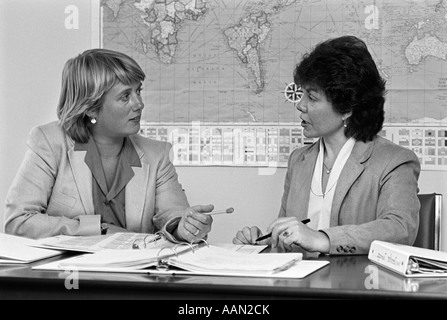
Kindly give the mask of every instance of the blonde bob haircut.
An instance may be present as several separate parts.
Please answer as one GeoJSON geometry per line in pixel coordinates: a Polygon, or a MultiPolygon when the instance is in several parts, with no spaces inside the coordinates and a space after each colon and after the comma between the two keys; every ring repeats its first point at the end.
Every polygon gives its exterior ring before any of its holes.
{"type": "Polygon", "coordinates": [[[86,51],[74,58],[67,61],[62,72],[62,82],[60,98],[57,108],[57,114],[60,125],[68,135],[75,141],[79,143],[84,143],[88,142],[90,135],[89,126],[91,125],[89,115],[97,113],[102,106],[102,99],[105,93],[113,87],[116,83],[120,82],[126,85],[143,82],[145,78],[145,74],[141,68],[134,59],[122,53],[105,49],[92,49],[86,51]]]}

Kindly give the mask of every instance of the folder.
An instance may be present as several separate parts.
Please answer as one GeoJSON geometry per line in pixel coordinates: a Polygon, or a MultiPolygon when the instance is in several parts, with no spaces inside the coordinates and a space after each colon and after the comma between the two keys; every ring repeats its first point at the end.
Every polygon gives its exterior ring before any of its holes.
{"type": "Polygon", "coordinates": [[[376,240],[372,242],[368,255],[370,261],[406,277],[447,277],[447,252],[438,251],[434,250],[405,245],[382,241],[376,240]]]}
{"type": "Polygon", "coordinates": [[[152,249],[140,250],[105,250],[91,254],[85,254],[80,256],[32,267],[36,270],[71,270],[97,272],[112,272],[143,273],[151,275],[191,275],[214,276],[232,276],[282,278],[300,278],[304,277],[328,264],[330,261],[306,261],[302,259],[302,253],[244,253],[237,244],[232,250],[229,246],[221,247],[204,243],[196,244],[177,244],[173,247],[168,247],[157,250],[152,249]]]}
{"type": "Polygon", "coordinates": [[[56,256],[62,254],[62,252],[56,250],[52,250],[33,247],[36,242],[35,240],[23,237],[0,233],[0,265],[5,264],[25,264],[48,258],[56,256]]]}

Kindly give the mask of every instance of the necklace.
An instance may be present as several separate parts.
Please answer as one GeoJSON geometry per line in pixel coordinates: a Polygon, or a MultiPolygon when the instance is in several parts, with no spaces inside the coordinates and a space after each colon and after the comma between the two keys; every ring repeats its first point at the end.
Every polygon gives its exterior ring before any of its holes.
{"type": "Polygon", "coordinates": [[[337,183],[338,179],[337,179],[332,186],[328,189],[322,194],[318,194],[313,191],[312,187],[312,185],[310,189],[313,195],[316,195],[314,196],[324,198],[333,188],[337,183]]]}
{"type": "Polygon", "coordinates": [[[323,162],[324,168],[326,169],[326,173],[329,174],[331,173],[332,168],[330,168],[326,165],[324,161],[323,162]]]}

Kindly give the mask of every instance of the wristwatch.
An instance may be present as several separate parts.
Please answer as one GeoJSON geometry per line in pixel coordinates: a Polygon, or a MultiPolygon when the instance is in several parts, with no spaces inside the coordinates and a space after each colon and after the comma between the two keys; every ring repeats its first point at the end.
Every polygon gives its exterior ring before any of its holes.
{"type": "Polygon", "coordinates": [[[107,234],[108,226],[108,224],[106,223],[101,223],[101,235],[103,235],[107,234]]]}

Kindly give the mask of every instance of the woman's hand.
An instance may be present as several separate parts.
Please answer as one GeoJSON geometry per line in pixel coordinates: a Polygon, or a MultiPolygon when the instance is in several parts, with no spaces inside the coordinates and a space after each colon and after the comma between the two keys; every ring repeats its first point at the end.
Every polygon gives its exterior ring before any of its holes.
{"type": "Polygon", "coordinates": [[[272,248],[279,247],[285,251],[292,251],[292,246],[296,245],[309,252],[315,252],[328,253],[330,249],[330,242],[328,237],[325,233],[313,229],[304,224],[295,217],[286,217],[284,218],[279,218],[272,223],[267,230],[272,232],[271,240],[272,242],[272,248]]]}
{"type": "Polygon", "coordinates": [[[252,227],[245,227],[237,232],[236,237],[233,238],[233,244],[252,244],[250,245],[258,244],[262,245],[267,244],[271,241],[269,239],[263,240],[259,242],[256,241],[262,234],[261,230],[258,227],[254,226],[252,227]]]}
{"type": "Polygon", "coordinates": [[[195,242],[206,237],[211,230],[213,219],[210,215],[206,214],[210,212],[214,209],[214,205],[197,205],[187,209],[184,213],[174,234],[177,239],[182,240],[189,242],[195,242]]]}

